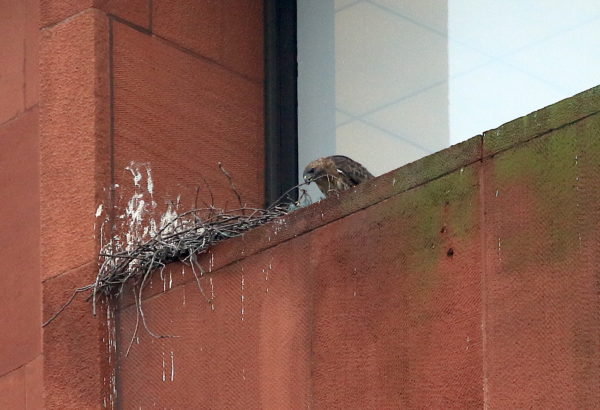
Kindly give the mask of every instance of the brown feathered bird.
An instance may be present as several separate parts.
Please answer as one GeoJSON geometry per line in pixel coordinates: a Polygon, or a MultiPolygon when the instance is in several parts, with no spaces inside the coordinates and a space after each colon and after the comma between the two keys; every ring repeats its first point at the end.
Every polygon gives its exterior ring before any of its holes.
{"type": "Polygon", "coordinates": [[[331,156],[320,158],[309,163],[304,169],[303,178],[306,183],[315,182],[318,187],[326,197],[343,190],[348,189],[374,177],[364,166],[348,157],[340,155],[331,156]]]}

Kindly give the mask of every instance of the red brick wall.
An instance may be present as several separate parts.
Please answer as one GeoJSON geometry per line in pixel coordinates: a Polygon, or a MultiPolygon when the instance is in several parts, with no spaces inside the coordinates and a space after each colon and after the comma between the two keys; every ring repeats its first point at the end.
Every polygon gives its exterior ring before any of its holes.
{"type": "Polygon", "coordinates": [[[37,409],[42,407],[42,333],[40,324],[42,316],[41,286],[39,252],[40,248],[39,227],[40,206],[39,201],[39,129],[37,52],[38,48],[38,8],[35,0],[0,0],[0,95],[0,198],[0,245],[0,274],[3,282],[0,290],[0,409],[37,409]]]}
{"type": "Polygon", "coordinates": [[[119,310],[119,390],[121,407],[226,408],[371,408],[595,408],[600,401],[600,241],[600,189],[597,182],[600,177],[600,86],[380,177],[349,192],[291,214],[281,222],[266,226],[220,245],[201,261],[209,272],[201,281],[204,291],[214,296],[214,312],[199,292],[191,271],[174,264],[163,273],[164,284],[158,275],[142,303],[151,330],[178,338],[154,339],[142,330],[128,357],[123,357],[136,322],[136,306],[126,301],[119,310]]]}

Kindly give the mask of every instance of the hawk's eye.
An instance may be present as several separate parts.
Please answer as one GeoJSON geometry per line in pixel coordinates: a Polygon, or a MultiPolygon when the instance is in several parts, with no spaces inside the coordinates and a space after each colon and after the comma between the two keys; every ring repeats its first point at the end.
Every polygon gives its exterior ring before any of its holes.
{"type": "Polygon", "coordinates": [[[307,174],[312,175],[314,175],[315,171],[315,168],[310,168],[307,173],[307,174]]]}

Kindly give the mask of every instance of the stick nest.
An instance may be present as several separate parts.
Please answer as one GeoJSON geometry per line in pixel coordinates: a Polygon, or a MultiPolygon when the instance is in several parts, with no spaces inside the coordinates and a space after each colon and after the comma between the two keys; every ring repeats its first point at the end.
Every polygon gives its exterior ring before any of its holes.
{"type": "MultiPolygon", "coordinates": [[[[70,304],[79,292],[90,292],[93,306],[92,311],[96,315],[96,303],[99,297],[113,298],[122,294],[126,284],[130,284],[134,294],[138,312],[146,329],[154,337],[164,337],[155,334],[147,327],[142,308],[142,292],[151,274],[156,270],[163,270],[169,263],[181,262],[191,267],[200,291],[209,303],[213,303],[205,294],[200,284],[200,278],[204,272],[197,259],[199,255],[205,252],[220,241],[241,235],[250,230],[287,214],[299,206],[299,201],[290,200],[289,193],[297,189],[304,184],[293,187],[272,205],[264,209],[242,206],[242,201],[236,187],[227,171],[219,164],[220,169],[227,178],[231,189],[237,198],[240,207],[230,210],[214,206],[214,199],[210,190],[211,204],[178,213],[174,207],[169,207],[158,225],[146,227],[143,235],[138,234],[131,237],[131,229],[126,234],[127,238],[116,236],[100,244],[99,269],[95,282],[76,289],[66,303],[42,325],[47,326],[70,304]]],[[[301,199],[310,200],[305,190],[301,189],[301,199]]],[[[128,215],[129,220],[136,218],[128,215]]],[[[104,237],[101,229],[100,238],[104,237]]]]}
{"type": "Polygon", "coordinates": [[[100,254],[102,260],[96,281],[93,285],[93,293],[113,296],[122,293],[123,286],[131,280],[143,280],[156,269],[162,269],[168,264],[174,262],[182,262],[193,268],[195,274],[203,272],[197,261],[197,255],[204,253],[211,247],[223,240],[241,235],[250,230],[289,213],[291,209],[290,205],[279,204],[265,209],[244,207],[228,210],[214,207],[193,209],[176,216],[148,240],[128,250],[113,252],[114,246],[109,241],[100,254]]]}

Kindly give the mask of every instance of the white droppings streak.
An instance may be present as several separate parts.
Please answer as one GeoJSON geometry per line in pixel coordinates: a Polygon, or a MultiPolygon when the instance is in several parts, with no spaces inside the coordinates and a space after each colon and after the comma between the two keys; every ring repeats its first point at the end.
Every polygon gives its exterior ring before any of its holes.
{"type": "Polygon", "coordinates": [[[170,226],[162,232],[166,234],[172,233],[177,229],[176,223],[173,223],[179,215],[173,205],[169,204],[166,211],[162,214],[160,220],[159,229],[163,229],[168,225],[170,226]]]}
{"type": "Polygon", "coordinates": [[[149,196],[153,196],[153,181],[151,173],[151,169],[149,165],[146,166],[147,182],[147,192],[151,195],[149,196]]]}
{"type": "Polygon", "coordinates": [[[209,281],[211,288],[211,308],[214,312],[215,308],[215,303],[214,305],[215,296],[213,283],[212,276],[211,278],[210,276],[209,281]]]}
{"type": "Polygon", "coordinates": [[[501,238],[498,238],[498,259],[501,260],[500,251],[501,253],[501,238]]]}
{"type": "Polygon", "coordinates": [[[165,382],[166,380],[165,360],[165,356],[163,351],[162,356],[162,381],[165,382]]]}
{"type": "Polygon", "coordinates": [[[142,178],[141,172],[139,171],[139,167],[133,162],[131,162],[130,165],[125,168],[127,170],[132,174],[133,178],[134,185],[137,187],[140,187],[140,182],[142,178]]]}
{"type": "Polygon", "coordinates": [[[171,364],[171,368],[170,381],[173,382],[174,380],[174,376],[175,372],[174,367],[174,352],[172,351],[170,352],[171,364]]]}
{"type": "MultiPolygon", "coordinates": [[[[265,275],[265,282],[268,282],[269,277],[270,266],[272,266],[269,263],[269,267],[268,269],[264,269],[262,270],[265,275]]],[[[265,291],[267,294],[269,291],[268,283],[267,283],[265,291]]]]}
{"type": "Polygon", "coordinates": [[[96,218],[100,216],[102,214],[103,208],[103,204],[100,204],[97,208],[95,215],[96,218]]]}
{"type": "Polygon", "coordinates": [[[244,286],[245,282],[244,281],[243,268],[242,266],[241,281],[241,321],[244,321],[244,312],[245,314],[244,305],[244,293],[243,295],[244,290],[244,286]]]}

